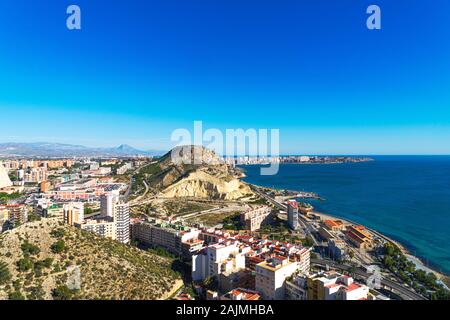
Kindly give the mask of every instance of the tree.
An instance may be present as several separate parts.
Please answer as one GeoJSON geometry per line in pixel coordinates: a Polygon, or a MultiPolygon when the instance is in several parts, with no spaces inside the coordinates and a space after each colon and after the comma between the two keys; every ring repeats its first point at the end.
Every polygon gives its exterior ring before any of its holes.
{"type": "Polygon", "coordinates": [[[21,246],[21,248],[23,252],[24,255],[36,255],[40,253],[40,250],[38,246],[34,245],[27,241],[25,241],[21,246]]]}
{"type": "Polygon", "coordinates": [[[44,267],[49,268],[50,268],[53,262],[53,259],[51,258],[47,258],[43,260],[42,263],[44,267]]]}
{"type": "Polygon", "coordinates": [[[31,300],[40,300],[44,299],[45,292],[44,291],[42,288],[43,287],[39,285],[37,286],[32,287],[29,289],[29,293],[27,294],[27,298],[31,300]]]}
{"type": "Polygon", "coordinates": [[[349,273],[354,274],[355,274],[357,269],[355,265],[353,263],[349,270],[349,273]]]}
{"type": "Polygon", "coordinates": [[[387,255],[385,255],[383,261],[384,265],[388,268],[391,269],[394,265],[394,261],[391,256],[387,255]]]}
{"type": "Polygon", "coordinates": [[[34,264],[33,263],[28,257],[25,257],[21,259],[17,262],[17,268],[19,272],[24,272],[28,270],[32,269],[34,264]]]}
{"type": "Polygon", "coordinates": [[[63,237],[64,235],[65,237],[65,230],[62,228],[58,228],[53,230],[52,230],[50,234],[51,234],[52,237],[57,238],[58,238],[58,239],[63,237]]]}
{"type": "Polygon", "coordinates": [[[25,300],[25,298],[21,292],[19,291],[15,291],[11,293],[10,293],[8,297],[10,301],[11,300],[25,300]]]}
{"type": "Polygon", "coordinates": [[[73,291],[69,289],[66,285],[62,285],[58,287],[54,289],[53,288],[52,295],[55,300],[70,300],[73,296],[73,291]]]}
{"type": "Polygon", "coordinates": [[[65,242],[63,240],[59,240],[52,244],[51,249],[53,253],[60,253],[64,251],[65,247],[65,242]]]}
{"type": "Polygon", "coordinates": [[[314,244],[313,238],[312,240],[310,237],[308,237],[302,240],[302,245],[306,247],[312,247],[314,244]]]}

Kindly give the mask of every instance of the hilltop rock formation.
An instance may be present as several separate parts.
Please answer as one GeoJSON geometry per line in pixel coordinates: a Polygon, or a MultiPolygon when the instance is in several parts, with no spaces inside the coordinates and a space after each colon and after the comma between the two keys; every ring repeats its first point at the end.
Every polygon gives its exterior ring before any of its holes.
{"type": "Polygon", "coordinates": [[[12,183],[10,179],[6,170],[0,162],[0,189],[12,186],[12,183]]]}
{"type": "Polygon", "coordinates": [[[151,186],[157,189],[162,197],[173,198],[204,198],[222,200],[235,200],[249,198],[254,195],[249,186],[245,183],[239,180],[241,173],[235,170],[225,163],[212,151],[207,149],[202,146],[189,146],[185,147],[178,147],[165,155],[151,169],[152,175],[149,179],[151,186]],[[195,163],[194,159],[201,160],[200,163],[195,163]]]}

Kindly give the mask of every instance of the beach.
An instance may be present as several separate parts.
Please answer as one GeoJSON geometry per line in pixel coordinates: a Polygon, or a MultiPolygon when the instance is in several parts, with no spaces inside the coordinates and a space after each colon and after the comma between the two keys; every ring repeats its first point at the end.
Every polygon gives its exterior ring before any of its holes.
{"type": "MultiPolygon", "coordinates": [[[[365,227],[369,232],[397,246],[407,258],[415,264],[417,269],[421,269],[427,272],[431,272],[435,274],[438,279],[444,281],[444,282],[448,281],[448,275],[442,273],[438,271],[433,269],[425,264],[421,259],[413,255],[408,251],[406,247],[399,242],[392,239],[386,236],[375,230],[365,227]]],[[[358,223],[339,217],[324,213],[314,211],[312,213],[320,217],[322,221],[325,220],[338,220],[342,221],[344,225],[359,225],[358,223]]]]}
{"type": "Polygon", "coordinates": [[[315,165],[281,164],[277,175],[269,176],[260,176],[260,166],[242,166],[246,176],[243,180],[252,184],[278,190],[294,190],[298,192],[312,192],[326,200],[306,199],[298,199],[312,204],[316,211],[367,227],[384,238],[398,245],[406,255],[417,257],[421,263],[411,257],[418,266],[431,269],[440,274],[450,275],[450,218],[448,212],[450,205],[450,157],[442,156],[374,156],[375,161],[346,164],[315,165]]]}

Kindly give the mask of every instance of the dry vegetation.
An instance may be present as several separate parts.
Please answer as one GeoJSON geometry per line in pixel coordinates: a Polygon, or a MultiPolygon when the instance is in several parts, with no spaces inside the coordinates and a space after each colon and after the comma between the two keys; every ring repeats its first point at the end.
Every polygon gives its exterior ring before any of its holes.
{"type": "Polygon", "coordinates": [[[118,243],[61,223],[53,219],[48,219],[24,225],[0,236],[0,263],[7,267],[3,272],[5,281],[0,284],[0,299],[117,299],[165,299],[175,290],[182,285],[181,277],[178,272],[174,271],[174,260],[160,256],[118,243]],[[81,290],[69,290],[66,285],[67,275],[67,268],[75,265],[80,268],[81,280],[81,290]]]}
{"type": "Polygon", "coordinates": [[[160,202],[159,206],[155,201],[155,206],[157,211],[166,213],[166,215],[184,215],[192,213],[211,209],[217,206],[213,203],[209,203],[192,200],[193,201],[180,199],[172,200],[167,199],[160,202]]]}

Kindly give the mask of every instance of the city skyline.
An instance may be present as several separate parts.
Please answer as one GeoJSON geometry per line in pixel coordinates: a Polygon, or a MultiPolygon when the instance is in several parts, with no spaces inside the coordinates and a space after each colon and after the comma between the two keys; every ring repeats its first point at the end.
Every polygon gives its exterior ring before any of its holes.
{"type": "Polygon", "coordinates": [[[410,7],[407,1],[376,1],[382,10],[382,31],[369,31],[365,26],[369,1],[330,3],[326,1],[288,1],[282,6],[270,1],[255,3],[195,1],[157,1],[150,3],[133,2],[126,6],[117,2],[76,1],[82,11],[82,31],[68,31],[65,25],[67,3],[54,4],[44,0],[31,3],[21,0],[0,3],[1,39],[0,52],[0,108],[3,119],[0,142],[53,142],[85,145],[92,147],[109,147],[127,144],[139,149],[169,150],[173,145],[170,139],[171,132],[178,128],[192,129],[193,121],[202,120],[207,128],[280,129],[280,154],[344,154],[348,155],[421,154],[450,154],[450,115],[448,110],[450,75],[448,32],[444,17],[450,4],[439,0],[432,7],[422,0],[410,7]]]}

